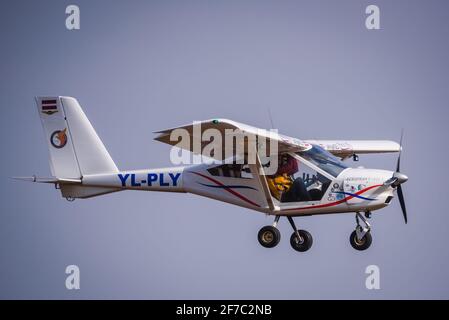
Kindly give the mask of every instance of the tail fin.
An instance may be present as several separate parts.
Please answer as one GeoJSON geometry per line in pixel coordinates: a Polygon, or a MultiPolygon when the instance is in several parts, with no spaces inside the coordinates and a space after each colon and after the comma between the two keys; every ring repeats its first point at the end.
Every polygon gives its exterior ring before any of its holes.
{"type": "Polygon", "coordinates": [[[116,191],[115,189],[96,188],[88,187],[81,185],[82,177],[86,175],[118,172],[118,169],[76,99],[69,97],[36,97],[36,101],[38,110],[43,127],[50,155],[50,168],[53,175],[60,185],[63,196],[69,198],[85,198],[116,191]],[[63,181],[80,181],[79,185],[71,183],[66,183],[63,181]]]}
{"type": "Polygon", "coordinates": [[[36,99],[38,110],[44,130],[45,135],[50,154],[50,165],[53,176],[60,178],[78,179],[85,175],[118,172],[118,169],[76,99],[69,97],[37,97],[36,99]]]}

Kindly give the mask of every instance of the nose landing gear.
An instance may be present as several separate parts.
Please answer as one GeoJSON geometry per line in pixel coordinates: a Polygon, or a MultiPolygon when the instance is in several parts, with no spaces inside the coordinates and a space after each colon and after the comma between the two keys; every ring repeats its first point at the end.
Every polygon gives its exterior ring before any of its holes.
{"type": "MultiPolygon", "coordinates": [[[[351,233],[350,238],[350,243],[353,248],[359,251],[365,250],[369,248],[372,242],[372,237],[370,233],[371,229],[371,225],[368,222],[365,217],[363,217],[358,211],[356,214],[356,221],[357,225],[355,230],[351,233]],[[363,222],[364,226],[360,225],[360,220],[363,222]]],[[[372,213],[368,212],[364,215],[367,217],[370,217],[372,213]]]]}

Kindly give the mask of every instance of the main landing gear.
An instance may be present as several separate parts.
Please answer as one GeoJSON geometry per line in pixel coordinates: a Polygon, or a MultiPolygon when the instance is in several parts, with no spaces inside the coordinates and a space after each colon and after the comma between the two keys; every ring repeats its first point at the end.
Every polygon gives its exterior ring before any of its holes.
{"type": "Polygon", "coordinates": [[[280,216],[276,216],[272,226],[266,226],[260,229],[258,233],[258,237],[259,243],[263,246],[267,248],[272,248],[276,246],[280,241],[281,235],[279,229],[277,229],[277,224],[279,220],[280,216]]]}
{"type": "Polygon", "coordinates": [[[366,218],[370,218],[371,214],[370,212],[365,213],[365,218],[358,212],[356,214],[356,221],[357,225],[355,230],[351,233],[350,238],[350,243],[353,248],[357,250],[361,251],[365,250],[369,248],[372,242],[372,237],[370,233],[371,227],[366,218]],[[363,222],[364,226],[360,225],[360,220],[363,222]]]}
{"type": "MultiPolygon", "coordinates": [[[[297,229],[292,217],[287,216],[287,218],[294,231],[290,238],[290,243],[293,249],[300,252],[304,252],[310,249],[313,243],[313,239],[310,233],[305,230],[299,230],[297,229]]],[[[274,222],[272,226],[265,226],[259,231],[258,236],[259,243],[263,246],[267,248],[272,248],[276,246],[280,241],[280,233],[277,228],[277,224],[279,220],[280,216],[276,216],[274,222]]]]}

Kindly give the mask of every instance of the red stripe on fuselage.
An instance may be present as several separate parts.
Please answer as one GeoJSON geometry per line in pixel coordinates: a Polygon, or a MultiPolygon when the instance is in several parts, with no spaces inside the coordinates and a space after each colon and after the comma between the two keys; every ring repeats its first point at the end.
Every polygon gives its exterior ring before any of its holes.
{"type": "Polygon", "coordinates": [[[225,185],[219,181],[207,176],[196,172],[191,172],[202,177],[209,180],[209,181],[214,182],[214,183],[223,187],[224,187],[224,191],[225,190],[239,198],[244,201],[254,206],[261,207],[256,203],[254,202],[242,195],[233,190],[225,185]]]}
{"type": "MultiPolygon", "coordinates": [[[[334,206],[342,203],[355,197],[351,195],[352,196],[348,196],[345,198],[344,199],[329,203],[318,205],[314,205],[306,207],[293,208],[289,209],[285,209],[285,211],[301,210],[310,209],[322,208],[334,206]]],[[[357,195],[363,194],[364,193],[374,188],[382,186],[382,184],[377,184],[379,185],[374,185],[361,190],[355,193],[357,195]]]]}

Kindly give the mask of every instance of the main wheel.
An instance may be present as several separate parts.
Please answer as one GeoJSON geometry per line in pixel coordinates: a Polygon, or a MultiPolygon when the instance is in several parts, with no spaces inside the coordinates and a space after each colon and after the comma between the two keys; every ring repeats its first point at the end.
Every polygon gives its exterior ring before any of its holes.
{"type": "Polygon", "coordinates": [[[299,235],[302,239],[302,241],[299,240],[296,234],[296,232],[293,232],[290,239],[290,243],[293,249],[300,252],[304,252],[310,249],[312,245],[313,241],[312,235],[307,231],[305,230],[298,230],[299,235]]]}
{"type": "Polygon", "coordinates": [[[352,247],[357,250],[361,251],[365,250],[369,248],[372,242],[372,237],[370,233],[370,232],[365,233],[365,234],[362,239],[359,240],[357,237],[356,230],[355,230],[351,233],[350,238],[350,242],[352,247]]]}
{"type": "Polygon", "coordinates": [[[281,235],[279,230],[275,227],[271,226],[266,226],[262,228],[261,228],[259,232],[258,233],[258,240],[260,244],[264,247],[268,248],[272,248],[276,246],[280,241],[280,239],[281,235]]]}

